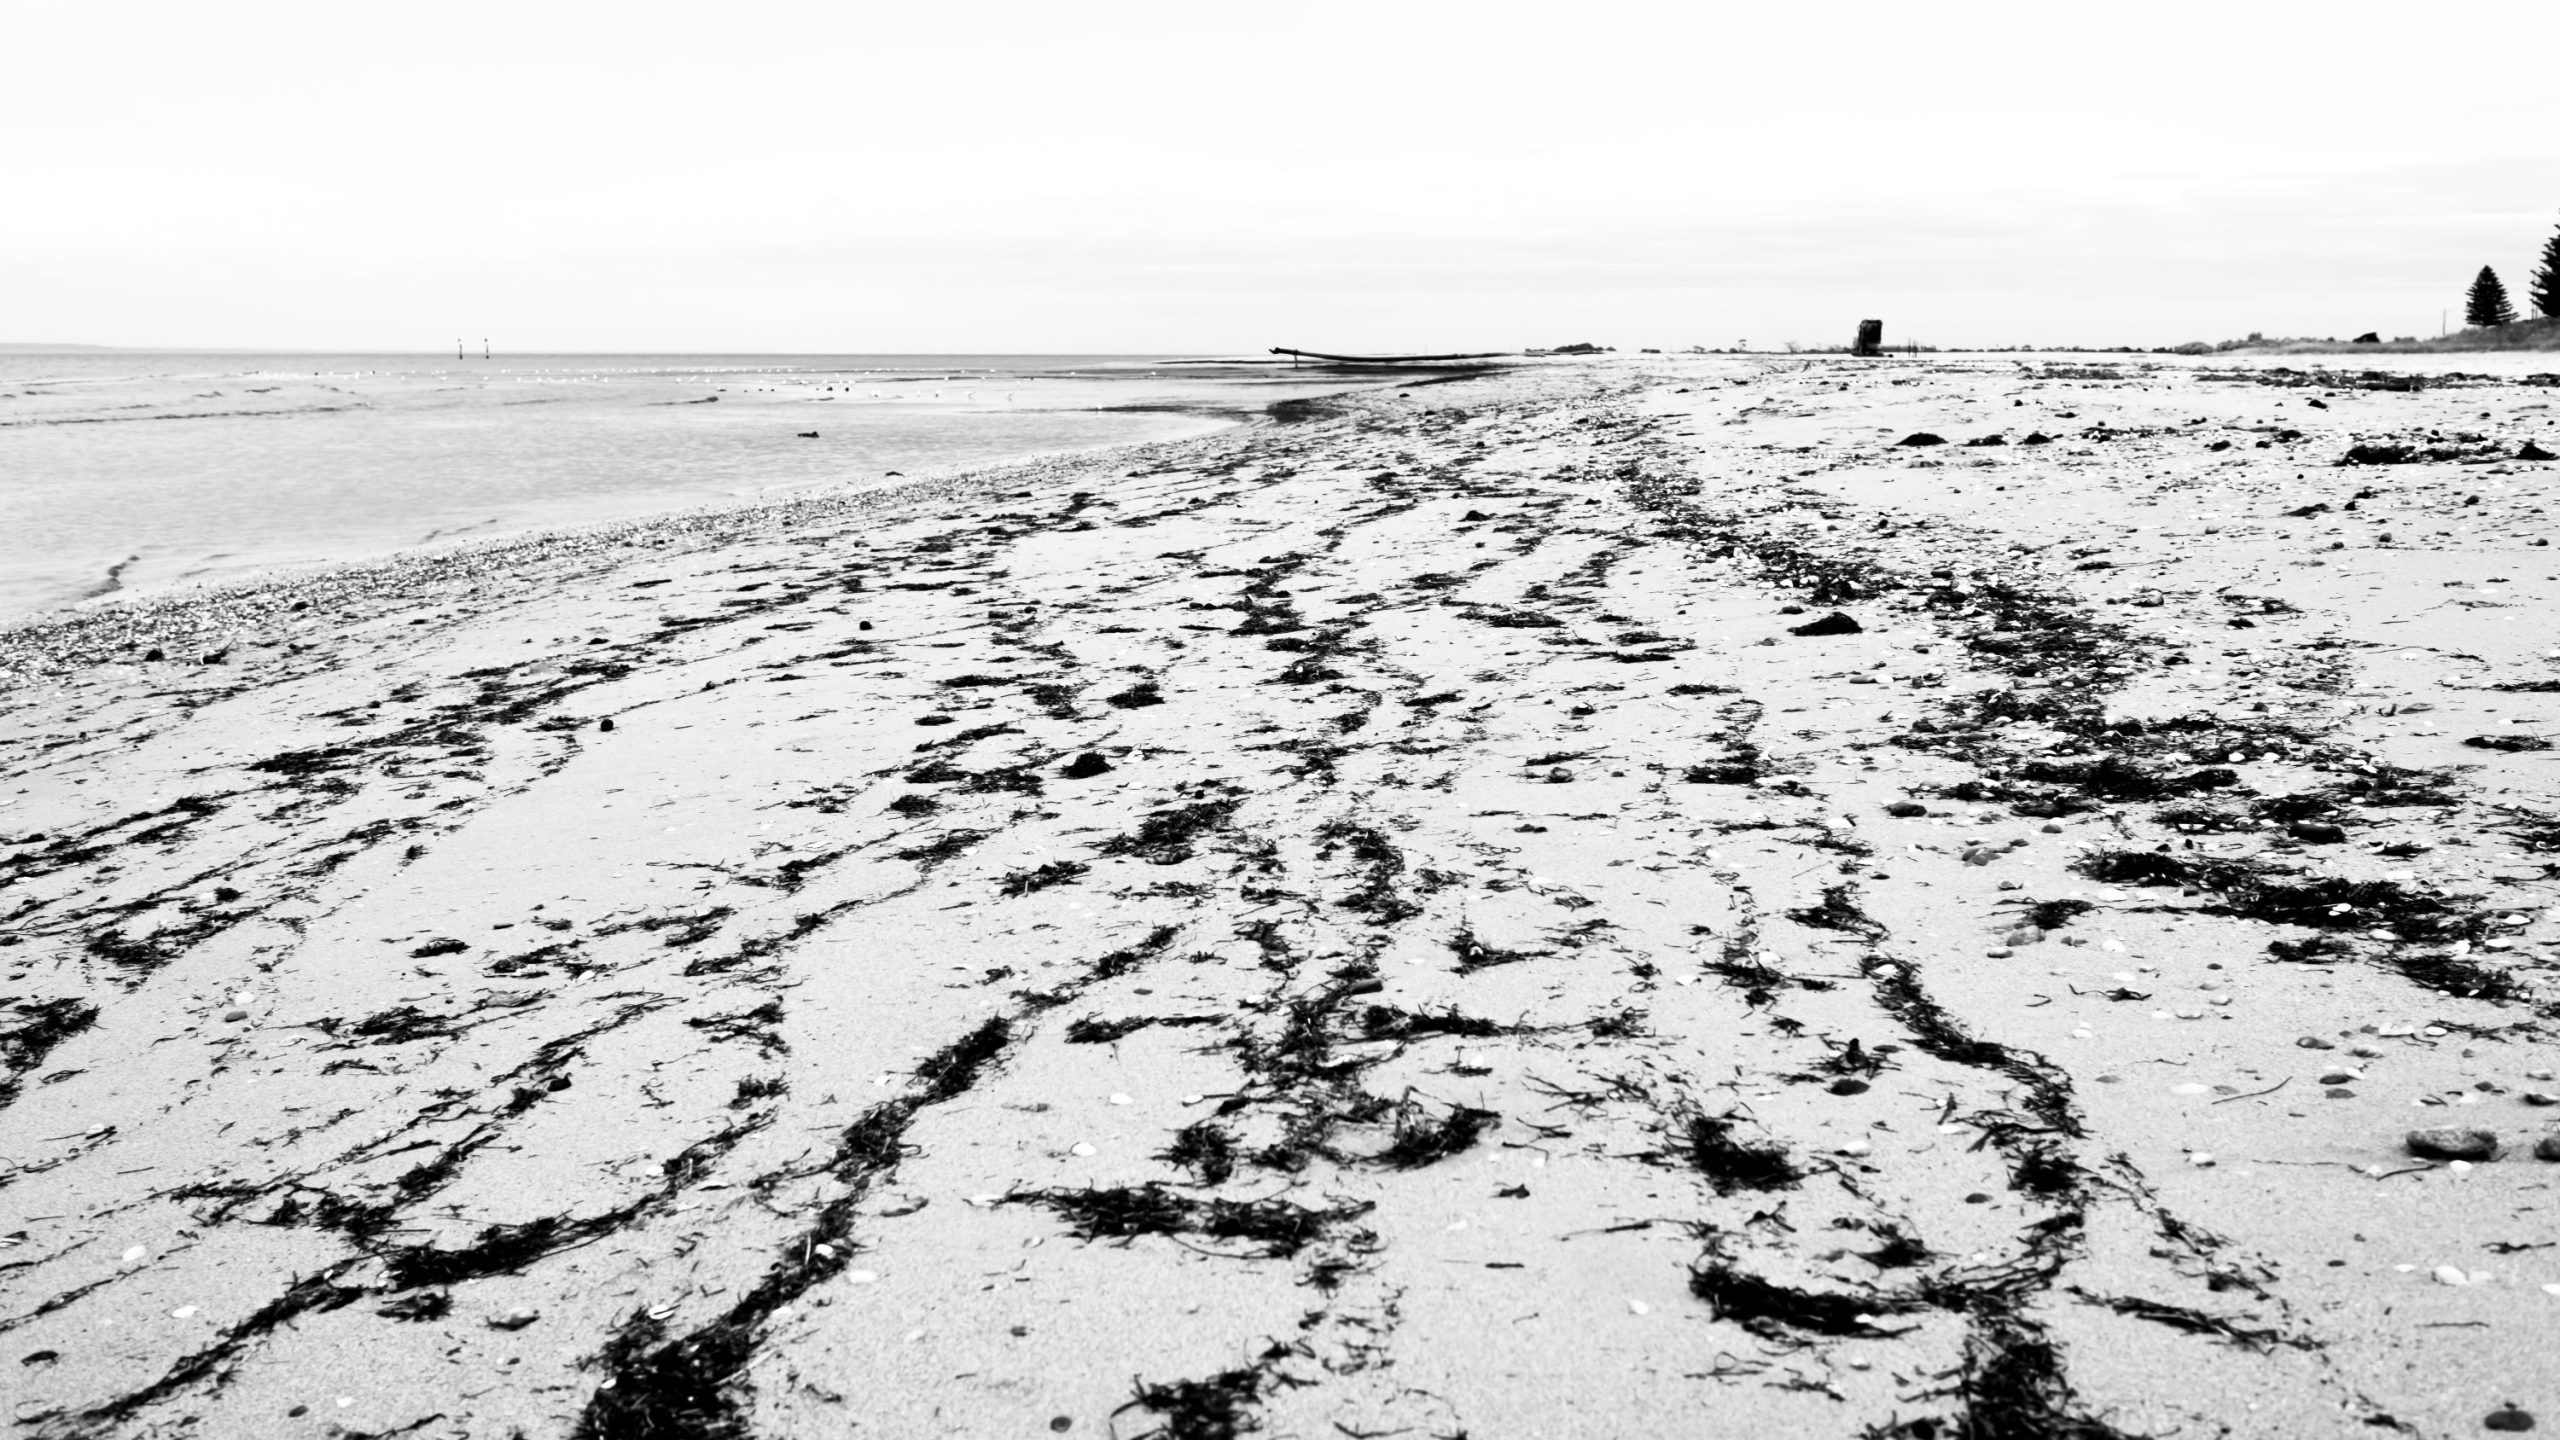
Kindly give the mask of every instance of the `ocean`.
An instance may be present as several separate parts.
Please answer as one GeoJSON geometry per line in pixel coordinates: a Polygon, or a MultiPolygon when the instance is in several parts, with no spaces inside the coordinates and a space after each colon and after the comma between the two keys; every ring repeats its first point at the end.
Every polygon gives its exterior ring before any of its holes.
{"type": "Polygon", "coordinates": [[[1173,364],[1172,357],[975,355],[605,355],[447,356],[69,351],[0,354],[0,623],[100,596],[239,577],[276,567],[370,558],[401,550],[835,487],[868,487],[938,471],[1046,454],[1197,435],[1237,422],[1282,399],[1343,390],[1347,382],[1263,365],[1173,364]]]}

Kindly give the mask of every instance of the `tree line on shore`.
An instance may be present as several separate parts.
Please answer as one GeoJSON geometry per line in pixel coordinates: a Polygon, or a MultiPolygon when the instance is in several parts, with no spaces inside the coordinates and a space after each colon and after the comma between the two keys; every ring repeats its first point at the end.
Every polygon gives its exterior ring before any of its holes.
{"type": "MultiPolygon", "coordinates": [[[[2516,323],[2519,318],[2504,286],[2493,267],[2484,264],[2466,294],[2466,325],[2474,328],[2499,327],[2516,323]]],[[[2542,248],[2538,267],[2532,276],[2528,298],[2539,317],[2560,319],[2560,231],[2555,231],[2542,248]]]]}

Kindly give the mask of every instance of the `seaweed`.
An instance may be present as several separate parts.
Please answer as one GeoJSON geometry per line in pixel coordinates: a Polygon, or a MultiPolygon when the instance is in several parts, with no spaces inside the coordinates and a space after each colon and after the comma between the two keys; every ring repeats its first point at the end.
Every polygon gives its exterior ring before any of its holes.
{"type": "Polygon", "coordinates": [[[2012,1315],[1997,1315],[1977,1326],[1967,1337],[1956,1395],[1963,1409],[1960,1418],[1944,1422],[1924,1417],[1869,1432],[1875,1440],[2130,1440],[2117,1428],[2078,1412],[2076,1398],[2064,1374],[2059,1348],[2036,1327],[2012,1315]]]}
{"type": "Polygon", "coordinates": [[[1289,1258],[1320,1238],[1330,1227],[1368,1212],[1368,1203],[1318,1210],[1277,1199],[1245,1201],[1195,1200],[1175,1193],[1156,1181],[1141,1186],[1093,1187],[1015,1192],[1004,1203],[1040,1204],[1065,1221],[1079,1238],[1128,1240],[1142,1236],[1191,1234],[1253,1242],[1262,1258],[1289,1258]]]}
{"type": "Polygon", "coordinates": [[[1871,940],[1882,936],[1884,928],[1861,910],[1855,901],[1853,887],[1844,884],[1825,887],[1821,905],[1787,911],[1788,918],[1805,927],[1849,933],[1871,940]]]}
{"type": "Polygon", "coordinates": [[[1345,846],[1360,867],[1360,885],[1339,902],[1343,908],[1368,914],[1376,925],[1396,924],[1419,914],[1422,907],[1396,889],[1395,881],[1407,867],[1401,851],[1380,830],[1339,819],[1321,825],[1315,834],[1325,845],[1318,858],[1329,858],[1335,845],[1345,846]]]}
{"type": "Polygon", "coordinates": [[[1430,1011],[1412,1012],[1388,1005],[1372,1004],[1365,1008],[1361,1017],[1361,1029],[1367,1038],[1415,1038],[1437,1034],[1477,1038],[1516,1033],[1515,1028],[1492,1020],[1466,1015],[1452,1008],[1430,1011]]]}
{"type": "Polygon", "coordinates": [[[1805,1173],[1790,1160],[1782,1144],[1746,1142],[1735,1138],[1735,1116],[1690,1115],[1676,1157],[1704,1175],[1720,1196],[1739,1190],[1762,1191],[1795,1187],[1805,1173]]]}
{"type": "Polygon", "coordinates": [[[1200,838],[1226,824],[1243,802],[1240,796],[1218,795],[1150,813],[1142,819],[1136,834],[1111,837],[1096,847],[1098,853],[1108,856],[1131,856],[1158,865],[1174,865],[1191,859],[1200,838]]]}
{"type": "Polygon", "coordinates": [[[1000,892],[1009,897],[1018,897],[1058,885],[1071,883],[1089,871],[1090,866],[1082,862],[1060,860],[1045,863],[1034,868],[1009,874],[1001,878],[998,884],[1000,892]]]}
{"type": "Polygon", "coordinates": [[[1873,1324],[1877,1317],[1906,1313],[1915,1308],[1914,1302],[1893,1296],[1809,1291],[1782,1286],[1743,1272],[1718,1255],[1691,1268],[1690,1291],[1708,1304],[1715,1318],[1732,1321],[1764,1339],[1786,1344],[1799,1332],[1839,1337],[1876,1337],[1885,1333],[1873,1324]]]}
{"type": "Polygon", "coordinates": [[[0,1109],[14,1102],[22,1090],[22,1077],[37,1068],[63,1042],[93,1027],[100,1012],[95,1004],[68,996],[49,1000],[16,1002],[10,1007],[12,1018],[6,1029],[0,1029],[0,1109]]]}
{"type": "Polygon", "coordinates": [[[1088,972],[1088,979],[1097,981],[1115,978],[1134,969],[1146,960],[1164,952],[1180,934],[1179,926],[1157,926],[1144,940],[1134,945],[1108,952],[1094,961],[1088,972]]]}
{"type": "Polygon", "coordinates": [[[1199,1121],[1175,1131],[1171,1144],[1156,1157],[1167,1163],[1192,1171],[1198,1183],[1207,1186],[1217,1186],[1231,1177],[1235,1166],[1235,1153],[1232,1135],[1213,1121],[1199,1121]]]}
{"type": "Polygon", "coordinates": [[[928,872],[988,838],[992,832],[957,829],[944,832],[926,844],[896,851],[896,858],[916,863],[928,872]]]}
{"type": "Polygon", "coordinates": [[[1138,1016],[1106,1021],[1087,1016],[1072,1022],[1063,1035],[1067,1044],[1111,1043],[1139,1030],[1152,1026],[1187,1027],[1220,1023],[1223,1017],[1206,1015],[1178,1016],[1138,1016]]]}
{"type": "MultiPolygon", "coordinates": [[[[1184,1380],[1162,1383],[1136,1382],[1133,1399],[1113,1413],[1141,1408],[1161,1418],[1158,1425],[1131,1440],[1234,1440],[1261,1428],[1247,1408],[1260,1398],[1264,1378],[1258,1370],[1240,1368],[1223,1371],[1204,1380],[1184,1380]]],[[[1272,418],[1283,423],[1299,423],[1335,413],[1311,400],[1283,400],[1269,406],[1272,418]]]]}
{"type": "Polygon", "coordinates": [[[2029,923],[2037,929],[2047,931],[2059,930],[2075,917],[2095,910],[2094,902],[2068,898],[2030,903],[2024,914],[2029,923]]]}
{"type": "Polygon", "coordinates": [[[984,1065],[998,1055],[1011,1039],[1011,1022],[1003,1016],[992,1017],[967,1035],[931,1055],[916,1067],[914,1074],[925,1089],[921,1103],[934,1104],[953,1098],[973,1087],[984,1065]]]}
{"type": "Polygon", "coordinates": [[[1500,1116],[1493,1111],[1458,1104],[1437,1117],[1409,1098],[1398,1105],[1391,1144],[1371,1159],[1394,1169],[1420,1168],[1473,1148],[1484,1132],[1500,1125],[1500,1116]]]}
{"type": "Polygon", "coordinates": [[[1512,950],[1486,944],[1475,935],[1470,926],[1463,922],[1448,943],[1450,950],[1458,956],[1457,973],[1470,974],[1489,968],[1539,958],[1538,953],[1512,950]]]}

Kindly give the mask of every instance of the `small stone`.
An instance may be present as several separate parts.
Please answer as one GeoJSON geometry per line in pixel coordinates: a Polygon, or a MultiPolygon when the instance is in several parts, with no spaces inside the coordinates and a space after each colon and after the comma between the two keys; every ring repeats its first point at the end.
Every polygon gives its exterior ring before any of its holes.
{"type": "Polygon", "coordinates": [[[2450,1286],[2465,1286],[2470,1283],[2468,1274],[2460,1268],[2452,1265],[2441,1265],[2434,1268],[2431,1273],[2437,1283],[2450,1286]]]}
{"type": "Polygon", "coordinates": [[[1545,783],[1554,784],[1572,783],[1574,777],[1571,771],[1563,767],[1559,766],[1550,769],[1544,777],[1545,783]]]}
{"type": "Polygon", "coordinates": [[[1071,1147],[1070,1153],[1079,1157],[1091,1157],[1097,1153],[1097,1148],[1088,1142],[1078,1142],[1071,1147]]]}
{"type": "Polygon", "coordinates": [[[1094,752],[1084,752],[1061,771],[1062,777],[1069,779],[1086,779],[1109,773],[1113,768],[1103,756],[1094,752]]]}
{"type": "Polygon", "coordinates": [[[2295,1043],[2300,1048],[2319,1050],[2335,1049],[2334,1043],[2319,1037],[2306,1035],[2298,1039],[2295,1043]]]}
{"type": "Polygon", "coordinates": [[[2484,1428],[2494,1431],[2509,1432],[2531,1431],[2536,1425],[2535,1417],[2529,1412],[2510,1404],[2486,1415],[2482,1422],[2484,1428]]]}
{"type": "Polygon", "coordinates": [[[2023,927],[2004,935],[2004,943],[2013,946],[2031,945],[2041,942],[2045,937],[2045,932],[2035,927],[2023,927]]]}
{"type": "MultiPolygon", "coordinates": [[[[2448,1160],[2490,1160],[2496,1155],[2498,1140],[2494,1132],[2471,1127],[2441,1126],[2409,1131],[2405,1138],[2406,1146],[2412,1154],[2425,1158],[2448,1160]]],[[[2555,1148],[2555,1158],[2560,1158],[2560,1148],[2555,1148]]]]}
{"type": "Polygon", "coordinates": [[[2332,823],[2317,821],[2306,820],[2295,822],[2289,829],[2295,839],[2308,843],[2321,844],[2332,844],[2344,842],[2346,835],[2342,827],[2332,823]]]}
{"type": "Polygon", "coordinates": [[[233,1023],[244,1022],[248,1017],[248,1012],[242,1009],[235,1008],[224,1011],[221,1017],[223,1021],[233,1023]]]}
{"type": "Polygon", "coordinates": [[[2048,822],[2041,827],[2042,833],[2051,834],[2059,834],[2064,833],[2064,828],[2059,822],[2048,822]]]}
{"type": "Polygon", "coordinates": [[[2537,1159],[2545,1161],[2560,1162],[2560,1134],[2546,1134],[2539,1139],[2535,1145],[2534,1154],[2537,1159]]]}
{"type": "Polygon", "coordinates": [[[2320,1083],[2327,1085],[2340,1085],[2352,1083],[2363,1078],[2361,1072],[2353,1067],[2341,1066],[2332,1066],[2322,1072],[2319,1078],[2320,1083]]]}
{"type": "Polygon", "coordinates": [[[2560,1096],[2555,1096],[2546,1092],[2529,1090],[2521,1093],[2520,1098],[2527,1105],[2542,1107],[2560,1105],[2560,1096]]]}
{"type": "Polygon", "coordinates": [[[1891,816],[1902,818],[1911,818],[1925,816],[1927,812],[1925,805],[1906,800],[1889,803],[1884,808],[1885,813],[1891,816]]]}
{"type": "Polygon", "coordinates": [[[520,1330],[536,1322],[540,1317],[539,1311],[529,1307],[518,1307],[491,1319],[487,1323],[490,1328],[509,1331],[520,1330]]]}

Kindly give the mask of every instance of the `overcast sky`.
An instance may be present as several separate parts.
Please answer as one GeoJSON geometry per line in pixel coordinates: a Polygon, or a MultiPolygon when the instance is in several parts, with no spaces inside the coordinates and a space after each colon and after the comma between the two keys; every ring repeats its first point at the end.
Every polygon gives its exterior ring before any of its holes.
{"type": "Polygon", "coordinates": [[[2431,333],[2484,262],[2521,298],[2535,252],[2560,223],[2560,3],[2509,3],[1701,3],[916,3],[284,5],[6,2],[0,55],[0,341],[426,350],[487,335],[503,350],[1238,351],[1264,347],[1470,349],[1592,341],[1621,346],[1845,341],[1860,317],[1883,317],[1890,340],[2150,345],[2247,334],[2431,333]]]}

